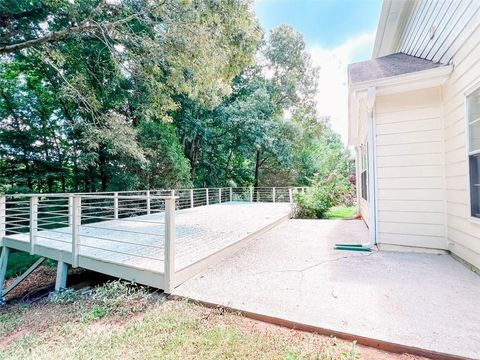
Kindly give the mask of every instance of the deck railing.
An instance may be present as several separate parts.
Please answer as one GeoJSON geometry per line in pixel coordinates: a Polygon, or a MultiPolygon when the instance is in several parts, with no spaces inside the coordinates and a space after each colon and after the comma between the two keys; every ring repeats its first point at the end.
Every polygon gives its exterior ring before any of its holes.
{"type": "Polygon", "coordinates": [[[219,188],[173,189],[92,193],[48,194],[16,194],[0,196],[0,245],[3,245],[4,238],[19,238],[28,243],[28,251],[32,254],[38,254],[38,246],[59,248],[66,254],[62,261],[70,263],[74,267],[81,266],[81,256],[85,257],[92,256],[101,252],[108,258],[126,263],[140,261],[149,263],[149,267],[157,269],[164,274],[164,288],[168,293],[174,288],[175,260],[175,211],[178,210],[236,201],[257,202],[293,202],[295,192],[304,192],[306,188],[294,187],[258,187],[223,187],[219,188]]]}

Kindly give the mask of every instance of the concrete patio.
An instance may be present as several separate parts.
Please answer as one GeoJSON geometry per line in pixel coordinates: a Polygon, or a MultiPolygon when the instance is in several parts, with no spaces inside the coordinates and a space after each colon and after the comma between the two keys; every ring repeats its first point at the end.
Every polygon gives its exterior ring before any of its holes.
{"type": "Polygon", "coordinates": [[[187,281],[175,290],[174,294],[208,303],[219,304],[250,313],[320,328],[335,334],[343,333],[440,353],[476,359],[480,358],[480,277],[448,255],[387,252],[374,251],[370,253],[338,251],[333,249],[335,243],[358,243],[366,241],[369,232],[361,220],[289,220],[267,232],[232,256],[187,281]]]}

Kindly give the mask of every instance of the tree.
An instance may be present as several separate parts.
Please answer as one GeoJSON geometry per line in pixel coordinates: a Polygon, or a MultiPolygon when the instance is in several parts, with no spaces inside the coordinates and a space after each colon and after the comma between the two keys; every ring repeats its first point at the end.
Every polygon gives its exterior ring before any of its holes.
{"type": "Polygon", "coordinates": [[[178,97],[184,96],[208,108],[214,108],[230,90],[231,79],[254,60],[254,53],[261,35],[256,20],[250,16],[249,5],[241,1],[146,2],[141,0],[119,1],[16,1],[4,0],[0,2],[2,28],[0,32],[0,79],[5,90],[0,100],[3,120],[0,137],[16,140],[17,148],[5,145],[0,163],[2,168],[8,168],[7,160],[14,160],[16,169],[28,175],[9,180],[11,186],[23,186],[24,182],[32,190],[44,190],[45,182],[35,181],[32,169],[43,174],[46,168],[66,175],[61,188],[83,189],[89,191],[111,188],[110,180],[126,169],[125,164],[147,164],[147,148],[138,142],[146,138],[138,136],[140,124],[148,122],[169,122],[173,111],[179,108],[178,97]],[[48,129],[56,129],[42,146],[42,151],[34,144],[39,137],[38,126],[46,135],[48,129]],[[22,86],[26,72],[35,74],[37,86],[22,86]],[[31,108],[30,103],[47,105],[42,110],[31,108]],[[34,119],[34,112],[43,117],[41,121],[34,119]],[[71,169],[71,182],[66,178],[71,169]]]}
{"type": "Polygon", "coordinates": [[[301,34],[286,26],[273,29],[262,42],[262,31],[250,10],[250,2],[242,0],[147,1],[143,0],[0,0],[0,153],[0,186],[3,191],[90,191],[189,186],[254,185],[290,185],[294,183],[310,184],[313,173],[333,171],[333,164],[344,161],[344,148],[325,123],[318,119],[315,109],[317,71],[312,65],[301,34]]]}

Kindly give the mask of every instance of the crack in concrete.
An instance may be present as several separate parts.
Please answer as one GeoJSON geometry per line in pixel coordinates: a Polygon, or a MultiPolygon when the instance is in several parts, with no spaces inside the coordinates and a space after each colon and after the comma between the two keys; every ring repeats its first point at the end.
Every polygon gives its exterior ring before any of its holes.
{"type": "Polygon", "coordinates": [[[378,251],[375,251],[368,254],[362,255],[357,254],[353,256],[344,256],[326,260],[319,262],[301,269],[272,270],[259,272],[254,272],[253,275],[258,275],[270,273],[299,273],[300,277],[299,281],[297,285],[297,290],[301,296],[302,291],[301,288],[303,284],[304,278],[304,272],[328,263],[340,261],[345,259],[354,258],[362,258],[371,256],[378,253],[378,251]]]}
{"type": "Polygon", "coordinates": [[[258,272],[254,272],[253,274],[257,275],[269,273],[281,273],[298,272],[302,273],[303,272],[314,268],[325,264],[327,263],[334,262],[346,259],[351,258],[359,257],[360,258],[372,256],[373,255],[378,253],[376,251],[365,255],[349,256],[344,256],[332,259],[325,260],[315,264],[306,267],[301,269],[296,269],[274,270],[270,270],[258,272]]]}

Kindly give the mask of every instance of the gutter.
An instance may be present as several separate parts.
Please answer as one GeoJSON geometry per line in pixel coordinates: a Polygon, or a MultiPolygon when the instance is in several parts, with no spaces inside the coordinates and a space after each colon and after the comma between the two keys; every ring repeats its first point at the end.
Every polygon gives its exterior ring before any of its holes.
{"type": "Polygon", "coordinates": [[[441,85],[446,81],[453,70],[453,65],[445,65],[434,68],[387,77],[370,80],[349,84],[350,89],[355,93],[367,90],[374,86],[377,90],[377,94],[381,94],[385,88],[391,88],[389,93],[408,91],[412,90],[412,85],[417,83],[423,87],[432,87],[441,85]],[[408,85],[408,89],[401,88],[408,85]]]}

